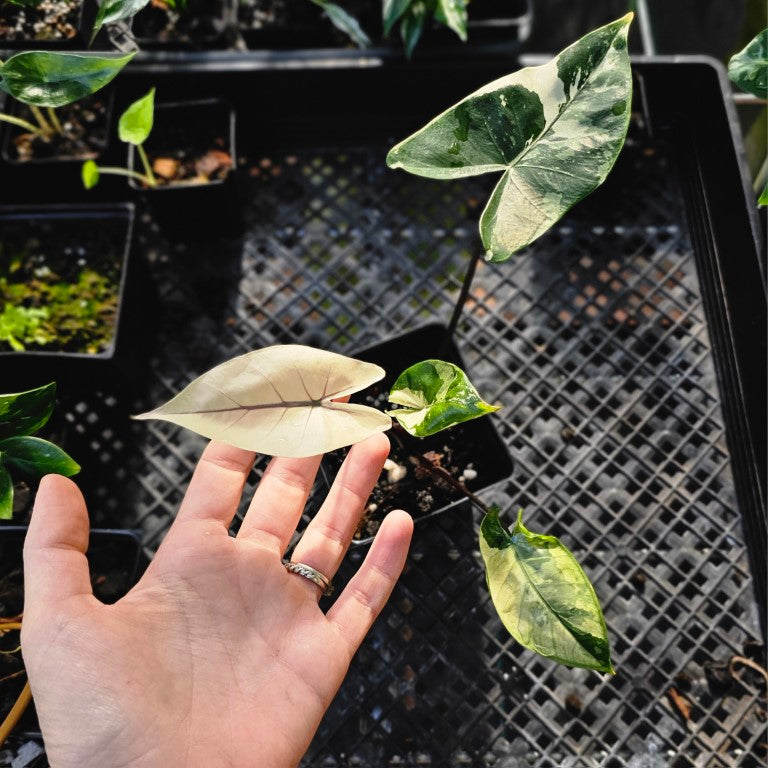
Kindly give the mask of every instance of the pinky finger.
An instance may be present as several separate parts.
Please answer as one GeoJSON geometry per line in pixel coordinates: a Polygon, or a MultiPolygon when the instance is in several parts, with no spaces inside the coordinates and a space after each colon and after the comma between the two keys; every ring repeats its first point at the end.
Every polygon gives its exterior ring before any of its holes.
{"type": "Polygon", "coordinates": [[[387,601],[404,566],[413,530],[413,522],[410,516],[402,511],[394,511],[385,518],[368,554],[359,570],[351,580],[327,614],[328,620],[336,626],[349,650],[350,657],[354,654],[387,601]]]}

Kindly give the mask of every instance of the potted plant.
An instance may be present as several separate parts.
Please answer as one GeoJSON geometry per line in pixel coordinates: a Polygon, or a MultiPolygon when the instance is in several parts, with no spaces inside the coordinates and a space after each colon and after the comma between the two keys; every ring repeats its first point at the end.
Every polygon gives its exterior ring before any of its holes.
{"type": "Polygon", "coordinates": [[[3,244],[0,250],[0,359],[7,370],[6,381],[27,382],[42,374],[66,375],[84,367],[103,366],[115,358],[118,341],[118,332],[125,296],[134,210],[132,205],[94,205],[81,206],[0,206],[0,225],[3,231],[3,244]]]}
{"type": "Polygon", "coordinates": [[[0,88],[6,94],[4,111],[0,112],[2,157],[8,163],[25,165],[26,172],[15,190],[15,200],[38,196],[39,189],[70,181],[72,176],[70,163],[99,155],[105,149],[110,115],[110,98],[94,94],[108,84],[132,58],[133,54],[109,54],[26,51],[14,55],[0,65],[0,88]],[[61,171],[50,164],[63,162],[61,171]]]}
{"type": "Polygon", "coordinates": [[[102,175],[115,175],[127,177],[132,188],[148,193],[153,212],[166,229],[177,232],[201,231],[210,235],[237,224],[237,192],[235,184],[235,121],[232,106],[218,99],[155,104],[153,87],[147,94],[130,105],[120,117],[118,128],[119,139],[128,145],[127,168],[100,166],[90,159],[82,167],[82,179],[86,189],[94,188],[102,175]]]}
{"type": "Polygon", "coordinates": [[[38,0],[34,2],[26,2],[22,0],[4,0],[0,6],[0,50],[39,48],[53,49],[58,48],[82,48],[87,38],[87,31],[92,19],[92,7],[89,0],[64,0],[60,3],[49,0],[38,0]]]}

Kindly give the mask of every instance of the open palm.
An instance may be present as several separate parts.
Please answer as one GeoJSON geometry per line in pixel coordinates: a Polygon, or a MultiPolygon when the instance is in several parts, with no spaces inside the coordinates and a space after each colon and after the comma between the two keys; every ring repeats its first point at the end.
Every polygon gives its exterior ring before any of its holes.
{"type": "MultiPolygon", "coordinates": [[[[351,657],[386,601],[403,566],[413,525],[406,513],[396,512],[387,517],[363,565],[326,615],[318,607],[321,587],[284,569],[281,559],[305,505],[320,459],[273,459],[258,488],[236,539],[227,534],[254,458],[252,453],[211,442],[197,468],[177,518],[145,575],[125,598],[108,607],[92,596],[85,552],[88,540],[88,521],[84,501],[74,482],[52,475],[41,483],[25,547],[25,610],[22,635],[22,649],[51,765],[57,768],[72,766],[222,766],[282,768],[297,765],[347,670],[351,657]]],[[[390,446],[382,434],[353,447],[327,499],[296,548],[291,560],[308,564],[332,578],[340,563],[390,446]]]]}

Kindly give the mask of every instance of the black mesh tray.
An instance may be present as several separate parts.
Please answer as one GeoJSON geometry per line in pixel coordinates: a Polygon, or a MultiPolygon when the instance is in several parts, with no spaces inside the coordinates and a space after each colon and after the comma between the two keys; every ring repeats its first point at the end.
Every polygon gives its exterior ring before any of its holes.
{"type": "MultiPolygon", "coordinates": [[[[496,423],[514,461],[513,476],[484,497],[509,511],[523,505],[530,528],[558,534],[586,566],[605,610],[618,675],[610,678],[557,666],[521,649],[505,632],[489,603],[470,517],[446,515],[418,531],[404,577],[357,659],[305,759],[306,766],[516,766],[758,766],[764,758],[764,684],[747,669],[725,689],[710,682],[734,654],[752,654],[763,663],[760,618],[765,580],[764,453],[764,293],[758,267],[756,238],[723,93],[723,73],[707,60],[636,62],[636,105],[628,143],[606,185],[519,257],[500,265],[481,264],[456,337],[471,376],[486,398],[504,403],[496,423]],[[693,705],[686,722],[669,695],[673,688],[693,705]]],[[[388,147],[472,89],[513,68],[508,64],[338,69],[332,65],[296,72],[283,60],[273,68],[244,60],[235,72],[202,66],[184,78],[170,68],[133,65],[118,80],[117,103],[125,104],[155,84],[160,98],[223,96],[238,110],[238,145],[244,234],[241,238],[169,242],[144,213],[136,236],[160,300],[138,357],[118,385],[93,378],[61,388],[62,406],[71,425],[67,448],[84,467],[80,478],[96,524],[139,526],[150,553],[170,524],[205,440],[167,423],[130,423],[128,416],[163,401],[197,375],[225,358],[271,343],[301,342],[345,352],[430,322],[447,322],[469,259],[480,248],[476,220],[495,180],[485,176],[446,184],[389,171],[383,162],[388,147]]],[[[2,193],[54,197],[53,189],[24,191],[17,169],[4,167],[2,193]]],[[[101,198],[127,199],[124,186],[103,187],[101,198]]],[[[362,553],[355,551],[336,579],[342,585],[362,553]]],[[[255,484],[266,462],[260,460],[248,486],[255,484]]]]}

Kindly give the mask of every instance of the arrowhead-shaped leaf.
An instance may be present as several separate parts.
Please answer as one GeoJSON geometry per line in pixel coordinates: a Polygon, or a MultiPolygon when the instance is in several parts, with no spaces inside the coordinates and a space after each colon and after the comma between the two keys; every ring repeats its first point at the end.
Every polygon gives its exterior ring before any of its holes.
{"type": "Polygon", "coordinates": [[[438,360],[427,360],[415,364],[402,373],[393,385],[389,397],[390,402],[405,407],[387,412],[393,417],[411,434],[418,437],[425,437],[457,424],[497,410],[497,407],[484,402],[464,372],[454,364],[438,360]]]}
{"type": "Polygon", "coordinates": [[[440,179],[458,178],[496,171],[505,171],[481,216],[480,235],[490,261],[502,261],[543,234],[573,206],[603,182],[612,167],[624,142],[630,118],[632,81],[626,38],[632,13],[586,35],[545,65],[524,69],[494,81],[469,96],[390,150],[386,161],[391,168],[402,168],[414,174],[440,179]]]}
{"type": "Polygon", "coordinates": [[[6,466],[17,469],[33,477],[40,477],[50,473],[70,476],[79,472],[80,466],[64,451],[53,443],[39,438],[28,436],[6,438],[0,442],[0,452],[3,456],[3,461],[6,466]]]}
{"type": "Polygon", "coordinates": [[[467,38],[467,25],[468,17],[467,8],[468,0],[438,0],[435,12],[435,19],[444,24],[457,34],[462,41],[466,42],[467,38]]]}
{"type": "Polygon", "coordinates": [[[729,78],[743,90],[763,99],[768,99],[768,28],[760,33],[740,52],[731,58],[728,65],[729,78]]]}
{"type": "Polygon", "coordinates": [[[327,0],[312,0],[315,4],[320,6],[336,28],[345,34],[359,47],[363,48],[369,46],[371,41],[360,25],[357,19],[338,5],[327,0]]]}
{"type": "Polygon", "coordinates": [[[338,398],[357,392],[382,378],[385,372],[378,366],[333,353],[297,345],[278,345],[251,352],[226,362],[199,377],[166,404],[136,418],[166,420],[191,429],[203,435],[244,449],[277,456],[303,457],[316,455],[355,443],[391,427],[391,419],[379,411],[362,405],[336,402],[338,398]]]}
{"type": "Polygon", "coordinates": [[[570,552],[557,538],[528,531],[522,523],[522,510],[511,535],[500,522],[498,507],[492,507],[481,524],[480,549],[485,564],[488,585],[493,603],[504,625],[519,643],[541,655],[569,666],[594,669],[613,674],[605,621],[592,585],[581,567],[570,552]]]}
{"type": "Polygon", "coordinates": [[[89,53],[62,53],[46,51],[25,51],[13,56],[0,66],[0,88],[24,103],[45,107],[59,107],[81,99],[107,85],[134,56],[135,52],[127,54],[89,53]]]}
{"type": "Polygon", "coordinates": [[[91,36],[92,43],[102,26],[112,24],[125,19],[131,18],[148,4],[150,0],[103,0],[100,5],[94,24],[91,36]]]}
{"type": "Polygon", "coordinates": [[[395,23],[401,18],[413,1],[414,0],[383,0],[382,9],[383,24],[385,36],[389,34],[395,23]]]}
{"type": "Polygon", "coordinates": [[[56,386],[53,382],[41,387],[20,393],[0,395],[0,440],[8,437],[32,434],[46,424],[53,410],[56,392],[56,386]]]}

